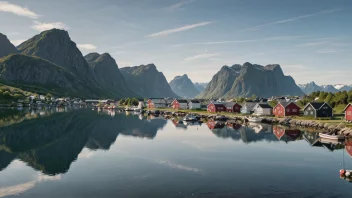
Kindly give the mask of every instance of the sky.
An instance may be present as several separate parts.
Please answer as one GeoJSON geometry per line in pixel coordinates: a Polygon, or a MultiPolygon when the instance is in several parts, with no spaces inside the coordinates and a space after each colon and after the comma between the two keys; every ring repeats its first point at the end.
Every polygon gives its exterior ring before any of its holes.
{"type": "Polygon", "coordinates": [[[285,74],[293,77],[298,85],[314,81],[318,84],[352,84],[352,1],[348,0],[98,0],[0,0],[0,32],[8,36],[11,42],[17,45],[24,41],[45,30],[54,28],[65,29],[84,55],[91,52],[103,53],[108,52],[114,57],[119,67],[131,66],[154,63],[159,71],[163,72],[169,82],[178,75],[187,74],[193,82],[209,82],[216,73],[225,65],[242,64],[246,62],[263,65],[272,64],[280,64],[285,74]]]}

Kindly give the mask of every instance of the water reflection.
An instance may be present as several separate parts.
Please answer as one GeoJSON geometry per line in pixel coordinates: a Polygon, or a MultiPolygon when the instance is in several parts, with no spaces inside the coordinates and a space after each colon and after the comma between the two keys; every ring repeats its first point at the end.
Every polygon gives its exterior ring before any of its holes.
{"type": "Polygon", "coordinates": [[[101,149],[108,150],[115,141],[118,135],[122,135],[129,136],[152,139],[156,136],[157,131],[166,124],[166,120],[160,119],[148,120],[142,119],[137,115],[126,116],[123,114],[115,114],[111,118],[111,112],[102,112],[98,114],[90,110],[77,110],[64,113],[54,113],[49,116],[41,116],[36,119],[23,119],[19,122],[11,125],[0,128],[0,170],[4,169],[15,159],[19,159],[35,169],[49,175],[54,175],[66,172],[70,167],[71,163],[77,159],[77,157],[84,147],[94,150],[101,149]]]}
{"type": "MultiPolygon", "coordinates": [[[[7,118],[4,113],[1,118],[2,123],[9,122],[0,128],[0,170],[5,169],[13,160],[18,159],[24,162],[29,166],[47,175],[55,175],[67,172],[72,162],[75,161],[84,148],[95,151],[98,150],[109,150],[116,140],[119,135],[139,138],[154,139],[158,131],[163,128],[167,124],[167,120],[157,117],[148,117],[138,113],[131,113],[127,114],[110,110],[100,110],[98,112],[86,109],[74,110],[65,109],[61,110],[57,109],[33,111],[35,110],[25,110],[16,114],[7,112],[7,118]]],[[[258,142],[283,142],[287,143],[304,139],[307,143],[313,147],[320,147],[325,148],[331,151],[344,148],[343,145],[326,142],[322,142],[319,137],[318,133],[306,132],[295,129],[263,124],[252,123],[245,125],[234,123],[218,122],[209,120],[203,124],[207,126],[216,137],[236,141],[240,141],[248,144],[258,142]]],[[[186,130],[190,127],[201,127],[201,124],[190,124],[177,119],[170,120],[176,129],[186,130]]],[[[345,148],[347,152],[352,156],[352,143],[348,142],[345,148]]]]}

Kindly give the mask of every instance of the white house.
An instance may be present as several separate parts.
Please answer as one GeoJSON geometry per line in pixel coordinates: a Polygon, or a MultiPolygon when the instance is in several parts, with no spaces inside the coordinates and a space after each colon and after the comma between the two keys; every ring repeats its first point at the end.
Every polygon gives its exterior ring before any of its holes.
{"type": "Polygon", "coordinates": [[[244,114],[251,114],[253,111],[253,109],[257,103],[251,102],[247,102],[242,106],[241,111],[241,113],[244,114]]]}
{"type": "Polygon", "coordinates": [[[254,115],[263,116],[268,116],[273,115],[273,111],[272,107],[268,104],[263,104],[259,103],[255,105],[253,109],[254,113],[253,113],[254,115]]]}
{"type": "Polygon", "coordinates": [[[188,107],[190,109],[201,109],[201,102],[197,100],[191,100],[190,102],[189,100],[188,107]]]}

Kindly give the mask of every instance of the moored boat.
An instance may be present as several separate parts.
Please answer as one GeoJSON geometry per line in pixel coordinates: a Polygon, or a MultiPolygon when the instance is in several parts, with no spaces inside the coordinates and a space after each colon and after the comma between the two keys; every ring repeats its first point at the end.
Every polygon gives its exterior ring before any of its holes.
{"type": "Polygon", "coordinates": [[[319,137],[326,139],[333,140],[344,140],[345,138],[345,136],[341,135],[331,135],[323,133],[319,133],[319,137]]]}
{"type": "Polygon", "coordinates": [[[258,117],[247,117],[245,118],[249,121],[247,122],[262,122],[263,119],[258,117]]]}

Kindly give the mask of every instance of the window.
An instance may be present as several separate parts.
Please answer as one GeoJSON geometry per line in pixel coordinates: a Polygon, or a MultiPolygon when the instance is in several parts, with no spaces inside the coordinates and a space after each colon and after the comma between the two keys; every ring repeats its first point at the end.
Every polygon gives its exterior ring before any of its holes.
{"type": "Polygon", "coordinates": [[[287,112],[290,112],[290,109],[287,109],[287,112]]]}
{"type": "Polygon", "coordinates": [[[308,109],[308,110],[312,110],[310,106],[308,109]]]}
{"type": "Polygon", "coordinates": [[[347,115],[350,115],[348,116],[352,115],[352,111],[347,111],[347,115]]]}
{"type": "Polygon", "coordinates": [[[292,112],[297,112],[297,109],[292,109],[292,112]]]}
{"type": "Polygon", "coordinates": [[[312,116],[314,114],[312,110],[310,113],[312,116]]]}

